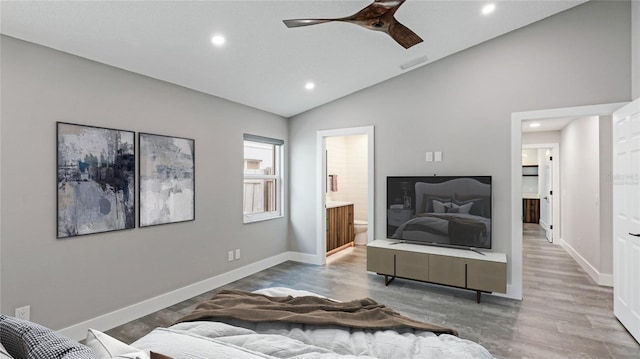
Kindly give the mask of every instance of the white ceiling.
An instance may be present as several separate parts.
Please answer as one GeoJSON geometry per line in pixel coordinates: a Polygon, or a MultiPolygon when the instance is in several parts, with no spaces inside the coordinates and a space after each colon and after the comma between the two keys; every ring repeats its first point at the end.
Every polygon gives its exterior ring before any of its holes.
{"type": "Polygon", "coordinates": [[[353,14],[372,2],[368,0],[337,1],[333,0],[311,1],[148,1],[3,1],[1,5],[1,33],[240,103],[286,117],[295,115],[406,72],[399,66],[425,55],[429,60],[424,65],[580,4],[585,0],[543,1],[494,1],[498,8],[489,16],[481,15],[481,8],[490,1],[426,0],[407,0],[398,11],[395,17],[425,40],[407,51],[383,33],[371,31],[351,24],[333,22],[325,24],[289,29],[282,24],[282,19],[343,17],[353,14]],[[216,33],[224,34],[228,41],[222,48],[214,47],[209,40],[216,33]],[[315,89],[308,91],[303,87],[307,81],[316,82],[315,89]]]}
{"type": "Polygon", "coordinates": [[[568,125],[577,118],[554,118],[550,119],[534,120],[526,121],[522,121],[522,133],[531,132],[561,131],[568,125]],[[530,126],[533,124],[538,124],[534,127],[530,126]]]}

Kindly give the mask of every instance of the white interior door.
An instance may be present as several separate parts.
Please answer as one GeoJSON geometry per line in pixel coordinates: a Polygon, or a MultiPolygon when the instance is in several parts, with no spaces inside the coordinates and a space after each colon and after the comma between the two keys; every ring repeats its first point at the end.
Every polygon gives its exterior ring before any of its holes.
{"type": "Polygon", "coordinates": [[[640,341],[640,190],[640,98],[614,113],[613,120],[614,145],[613,174],[613,188],[614,200],[613,204],[614,272],[614,314],[633,336],[636,340],[640,341]]]}

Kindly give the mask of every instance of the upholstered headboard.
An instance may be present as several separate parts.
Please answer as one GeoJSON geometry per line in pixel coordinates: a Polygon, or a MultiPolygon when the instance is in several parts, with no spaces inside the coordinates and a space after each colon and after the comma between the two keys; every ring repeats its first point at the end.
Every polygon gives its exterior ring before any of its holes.
{"type": "Polygon", "coordinates": [[[416,213],[423,213],[427,211],[428,205],[425,198],[429,196],[442,199],[444,201],[462,202],[474,199],[478,199],[485,200],[486,208],[482,208],[482,216],[486,217],[490,217],[490,213],[491,185],[480,182],[472,178],[462,177],[439,183],[416,182],[415,186],[416,204],[416,213]]]}

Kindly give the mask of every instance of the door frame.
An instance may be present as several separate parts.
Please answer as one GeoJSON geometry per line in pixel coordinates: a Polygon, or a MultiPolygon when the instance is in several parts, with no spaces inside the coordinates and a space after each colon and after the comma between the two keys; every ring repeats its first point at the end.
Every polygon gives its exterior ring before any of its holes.
{"type": "Polygon", "coordinates": [[[374,196],[375,189],[374,184],[374,159],[374,126],[359,127],[324,130],[317,131],[316,140],[316,155],[317,171],[318,175],[316,183],[316,201],[317,205],[316,212],[316,253],[314,262],[323,266],[326,262],[326,195],[327,169],[326,146],[326,138],[331,137],[340,137],[356,135],[367,135],[367,179],[368,184],[367,193],[367,242],[369,243],[373,241],[375,237],[375,220],[374,211],[375,207],[374,196]]]}
{"type": "Polygon", "coordinates": [[[519,208],[521,208],[521,195],[522,189],[521,174],[522,128],[522,122],[529,120],[539,120],[568,117],[576,117],[612,115],[615,111],[625,105],[628,102],[622,102],[618,103],[614,103],[584,106],[549,109],[519,112],[513,112],[511,115],[511,209],[511,255],[509,259],[511,263],[511,284],[508,288],[508,296],[512,298],[522,299],[523,287],[523,259],[522,220],[519,208]]]}
{"type": "Polygon", "coordinates": [[[553,160],[552,163],[552,173],[553,171],[552,179],[553,183],[552,188],[553,193],[551,206],[552,206],[552,222],[553,227],[552,232],[552,243],[556,244],[560,244],[560,230],[561,226],[560,217],[560,160],[559,143],[542,143],[540,144],[526,144],[522,145],[522,149],[546,149],[551,148],[553,160]]]}

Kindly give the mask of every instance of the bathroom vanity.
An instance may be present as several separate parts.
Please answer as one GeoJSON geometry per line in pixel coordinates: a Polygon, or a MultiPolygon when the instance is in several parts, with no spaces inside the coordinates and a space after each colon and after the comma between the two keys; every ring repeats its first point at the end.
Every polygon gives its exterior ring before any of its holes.
{"type": "Polygon", "coordinates": [[[528,193],[523,193],[523,203],[522,207],[523,215],[523,223],[539,223],[540,215],[540,200],[538,194],[528,193]]]}
{"type": "Polygon", "coordinates": [[[354,207],[352,202],[327,202],[326,207],[326,249],[327,253],[333,253],[331,252],[353,244],[354,236],[354,207]]]}

